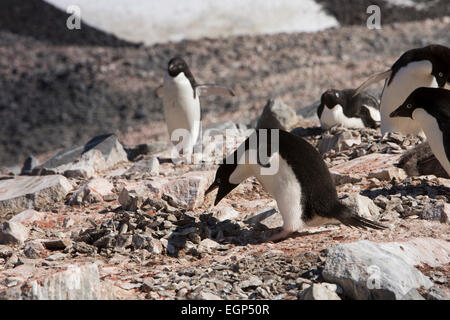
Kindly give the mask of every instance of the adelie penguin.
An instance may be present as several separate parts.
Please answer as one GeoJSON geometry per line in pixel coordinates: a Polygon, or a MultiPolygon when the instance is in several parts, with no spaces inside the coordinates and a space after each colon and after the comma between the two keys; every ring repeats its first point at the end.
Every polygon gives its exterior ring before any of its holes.
{"type": "Polygon", "coordinates": [[[422,133],[420,124],[413,120],[405,118],[392,118],[388,116],[416,89],[420,87],[437,87],[450,89],[450,48],[440,45],[430,45],[425,47],[413,49],[406,52],[397,60],[389,70],[375,75],[370,78],[357,89],[356,93],[360,92],[373,83],[386,79],[380,102],[381,120],[381,130],[382,134],[389,132],[399,132],[405,134],[418,134],[422,133]]]}
{"type": "Polygon", "coordinates": [[[380,224],[358,216],[348,207],[339,201],[336,190],[329,171],[321,156],[314,147],[300,137],[284,131],[275,129],[270,130],[258,129],[234,152],[225,158],[216,173],[215,180],[207,190],[206,195],[218,187],[218,191],[213,205],[216,205],[235,188],[248,177],[255,176],[269,194],[275,198],[280,213],[283,219],[283,230],[268,240],[273,241],[284,239],[294,232],[306,226],[314,226],[323,224],[340,222],[349,226],[364,228],[382,229],[387,228],[380,224]]]}
{"type": "Polygon", "coordinates": [[[339,125],[349,128],[376,128],[380,119],[379,105],[376,98],[368,94],[363,92],[355,96],[355,90],[351,89],[337,90],[333,89],[329,89],[322,94],[321,99],[321,103],[318,108],[317,112],[322,128],[326,130],[334,126],[339,125]]]}
{"type": "Polygon", "coordinates": [[[199,96],[213,95],[234,96],[234,92],[230,89],[225,87],[212,84],[198,84],[183,58],[178,56],[173,58],[169,61],[163,84],[156,89],[156,96],[162,97],[165,117],[170,139],[175,138],[174,143],[179,143],[179,137],[175,130],[183,129],[177,133],[189,133],[187,136],[183,136],[181,144],[182,150],[189,154],[197,141],[200,131],[200,122],[201,114],[199,96]]]}
{"type": "Polygon", "coordinates": [[[403,104],[390,114],[390,117],[395,118],[401,117],[413,119],[418,123],[425,134],[430,145],[432,151],[450,177],[450,90],[438,88],[427,88],[423,87],[417,89],[410,94],[403,104]]]}

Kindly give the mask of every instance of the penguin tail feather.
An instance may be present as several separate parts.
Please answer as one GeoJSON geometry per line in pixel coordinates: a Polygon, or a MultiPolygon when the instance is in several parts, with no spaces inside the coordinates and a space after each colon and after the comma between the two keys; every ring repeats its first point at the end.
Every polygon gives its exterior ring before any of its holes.
{"type": "Polygon", "coordinates": [[[340,202],[335,208],[341,212],[336,218],[343,224],[347,226],[365,229],[369,228],[379,230],[387,229],[388,227],[384,225],[379,223],[362,217],[357,215],[349,208],[340,202]]]}
{"type": "Polygon", "coordinates": [[[389,70],[379,73],[373,75],[358,87],[353,95],[353,97],[357,95],[374,83],[378,82],[382,80],[386,79],[391,76],[392,72],[392,71],[390,68],[389,70]]]}

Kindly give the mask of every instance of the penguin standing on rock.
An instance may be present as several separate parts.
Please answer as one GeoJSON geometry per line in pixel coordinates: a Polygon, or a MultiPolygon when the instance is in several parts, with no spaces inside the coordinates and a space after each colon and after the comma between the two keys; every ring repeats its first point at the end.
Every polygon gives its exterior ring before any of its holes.
{"type": "Polygon", "coordinates": [[[403,104],[390,114],[391,118],[403,117],[410,118],[416,121],[424,131],[432,151],[450,177],[450,90],[438,88],[427,88],[423,87],[417,89],[407,98],[403,104]]]}
{"type": "Polygon", "coordinates": [[[215,205],[243,181],[251,176],[255,176],[267,192],[275,198],[280,213],[283,219],[283,230],[268,240],[275,241],[283,239],[305,226],[314,226],[329,223],[341,222],[346,225],[362,228],[382,229],[387,228],[380,224],[358,216],[348,207],[339,201],[336,190],[329,171],[321,156],[314,147],[300,137],[284,131],[275,129],[270,130],[262,129],[257,129],[235,152],[226,157],[216,172],[215,180],[205,193],[207,194],[218,187],[215,205]],[[266,156],[266,161],[262,160],[262,155],[266,156]]]}
{"type": "Polygon", "coordinates": [[[326,130],[334,126],[339,125],[348,128],[363,128],[367,127],[372,128],[376,128],[377,124],[380,120],[379,105],[376,98],[368,94],[363,92],[355,96],[355,90],[351,89],[337,90],[331,89],[324,92],[321,97],[321,103],[318,108],[317,112],[322,128],[326,130]]]}
{"type": "Polygon", "coordinates": [[[408,118],[391,118],[389,115],[416,89],[420,87],[436,87],[450,89],[450,48],[440,45],[430,45],[425,47],[413,49],[406,52],[397,60],[389,70],[375,75],[370,78],[357,89],[356,94],[360,92],[373,83],[386,79],[380,102],[381,120],[381,133],[392,132],[399,132],[405,134],[418,134],[422,133],[420,124],[413,120],[408,118]]]}
{"type": "Polygon", "coordinates": [[[179,143],[180,135],[182,133],[182,150],[191,153],[200,133],[200,119],[201,117],[199,96],[205,96],[212,95],[235,96],[234,92],[228,88],[211,84],[198,85],[187,64],[182,58],[177,56],[173,58],[169,61],[166,76],[165,74],[163,85],[156,89],[156,95],[162,98],[166,123],[171,141],[175,143],[179,143]],[[176,132],[177,129],[183,130],[176,132]]]}

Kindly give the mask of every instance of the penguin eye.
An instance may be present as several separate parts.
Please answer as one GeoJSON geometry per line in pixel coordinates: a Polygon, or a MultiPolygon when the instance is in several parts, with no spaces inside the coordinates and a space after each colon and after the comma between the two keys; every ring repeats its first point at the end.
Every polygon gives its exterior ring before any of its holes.
{"type": "Polygon", "coordinates": [[[338,99],[339,97],[339,93],[337,91],[335,94],[338,99]]]}
{"type": "Polygon", "coordinates": [[[413,108],[412,107],[412,104],[408,104],[407,107],[409,109],[413,108]]]}
{"type": "Polygon", "coordinates": [[[219,185],[221,183],[221,179],[219,178],[217,178],[216,181],[219,185]]]}
{"type": "Polygon", "coordinates": [[[441,72],[437,75],[442,78],[443,77],[443,73],[441,72]]]}

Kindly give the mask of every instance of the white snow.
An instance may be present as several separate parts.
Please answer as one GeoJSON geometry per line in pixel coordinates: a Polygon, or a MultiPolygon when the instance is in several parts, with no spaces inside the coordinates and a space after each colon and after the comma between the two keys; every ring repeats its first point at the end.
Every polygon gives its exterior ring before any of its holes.
{"type": "Polygon", "coordinates": [[[326,14],[320,5],[313,0],[183,0],[45,0],[65,10],[71,5],[78,5],[81,9],[81,17],[87,23],[96,27],[112,33],[124,39],[135,41],[141,41],[147,44],[159,42],[176,41],[183,39],[195,39],[203,37],[224,37],[232,35],[251,34],[266,34],[282,32],[312,32],[340,25],[335,18],[326,14]]]}

